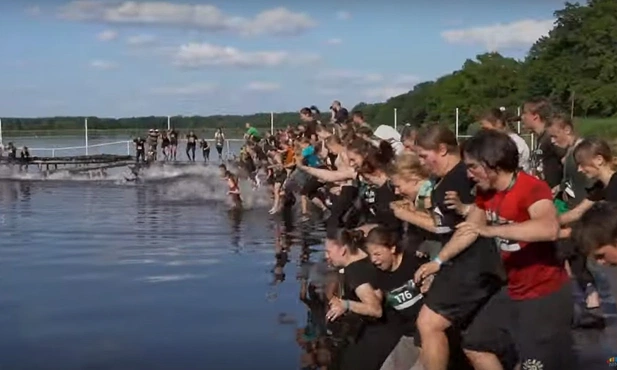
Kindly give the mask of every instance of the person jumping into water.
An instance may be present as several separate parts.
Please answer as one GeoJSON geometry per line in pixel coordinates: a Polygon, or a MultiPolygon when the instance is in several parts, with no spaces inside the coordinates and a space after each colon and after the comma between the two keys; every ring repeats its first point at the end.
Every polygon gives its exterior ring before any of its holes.
{"type": "Polygon", "coordinates": [[[228,194],[230,198],[233,209],[242,209],[242,202],[238,179],[231,171],[226,171],[224,176],[227,181],[228,189],[228,194]]]}

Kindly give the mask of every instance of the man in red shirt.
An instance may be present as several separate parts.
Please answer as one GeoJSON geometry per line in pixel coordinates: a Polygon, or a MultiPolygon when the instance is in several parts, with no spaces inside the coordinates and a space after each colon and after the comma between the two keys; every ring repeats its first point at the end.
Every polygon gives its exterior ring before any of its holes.
{"type": "Polygon", "coordinates": [[[573,344],[570,327],[573,314],[573,300],[568,276],[562,264],[555,253],[559,227],[556,211],[553,204],[551,190],[545,182],[518,170],[518,151],[515,143],[505,134],[494,131],[482,131],[467,141],[463,147],[464,159],[468,169],[468,175],[478,184],[475,206],[471,207],[466,221],[456,226],[461,233],[493,238],[500,249],[508,280],[508,292],[511,299],[511,317],[510,330],[519,351],[519,357],[523,369],[573,369],[577,367],[572,348],[573,344]]]}
{"type": "Polygon", "coordinates": [[[518,151],[515,143],[504,133],[491,130],[483,130],[465,142],[463,153],[468,175],[476,184],[476,203],[467,209],[465,222],[456,225],[457,231],[451,240],[444,245],[437,260],[421,267],[417,275],[420,279],[439,270],[442,263],[456,262],[455,256],[465,251],[477,237],[493,238],[500,251],[508,282],[507,288],[509,298],[504,306],[496,305],[498,312],[490,311],[496,321],[499,317],[509,317],[510,321],[506,329],[511,335],[517,348],[522,369],[556,369],[573,370],[579,368],[574,353],[570,326],[573,315],[573,301],[569,279],[563,265],[557,257],[555,241],[558,237],[559,225],[549,186],[543,181],[518,170],[518,151]]]}

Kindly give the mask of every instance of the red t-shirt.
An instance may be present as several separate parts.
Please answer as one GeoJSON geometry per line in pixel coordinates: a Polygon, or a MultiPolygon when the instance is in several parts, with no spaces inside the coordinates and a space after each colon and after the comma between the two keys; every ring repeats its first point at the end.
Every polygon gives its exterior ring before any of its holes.
{"type": "MultiPolygon", "coordinates": [[[[508,287],[510,298],[517,300],[531,299],[545,296],[558,290],[569,280],[562,262],[556,256],[556,242],[524,242],[496,238],[496,243],[500,249],[502,258],[508,277],[508,287]]],[[[544,199],[552,201],[552,194],[548,185],[544,182],[521,171],[513,185],[509,190],[498,192],[479,193],[476,197],[476,205],[485,211],[490,225],[503,225],[513,223],[521,223],[529,220],[530,216],[528,212],[529,207],[539,201],[544,199]]]]}

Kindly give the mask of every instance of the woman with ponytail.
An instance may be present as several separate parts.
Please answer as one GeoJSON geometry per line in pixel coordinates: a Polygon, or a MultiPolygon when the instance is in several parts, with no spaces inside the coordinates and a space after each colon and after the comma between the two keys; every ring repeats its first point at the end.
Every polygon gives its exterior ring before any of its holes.
{"type": "Polygon", "coordinates": [[[329,229],[325,244],[325,252],[328,262],[342,271],[341,291],[338,297],[332,298],[329,303],[330,308],[326,315],[326,319],[330,322],[342,320],[348,323],[357,323],[354,337],[343,351],[340,365],[340,369],[347,370],[379,370],[385,360],[400,338],[400,332],[392,330],[383,316],[381,291],[377,290],[378,279],[378,271],[363,250],[365,241],[363,232],[358,230],[338,229],[329,229]]]}

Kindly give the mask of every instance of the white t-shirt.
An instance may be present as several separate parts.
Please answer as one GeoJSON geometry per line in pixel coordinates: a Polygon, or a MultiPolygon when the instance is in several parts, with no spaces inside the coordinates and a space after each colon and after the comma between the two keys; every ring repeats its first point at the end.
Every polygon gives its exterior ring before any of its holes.
{"type": "Polygon", "coordinates": [[[525,172],[529,173],[531,169],[530,158],[530,151],[529,147],[523,138],[522,138],[517,134],[512,132],[507,135],[513,140],[517,147],[519,155],[519,167],[525,172]]]}

